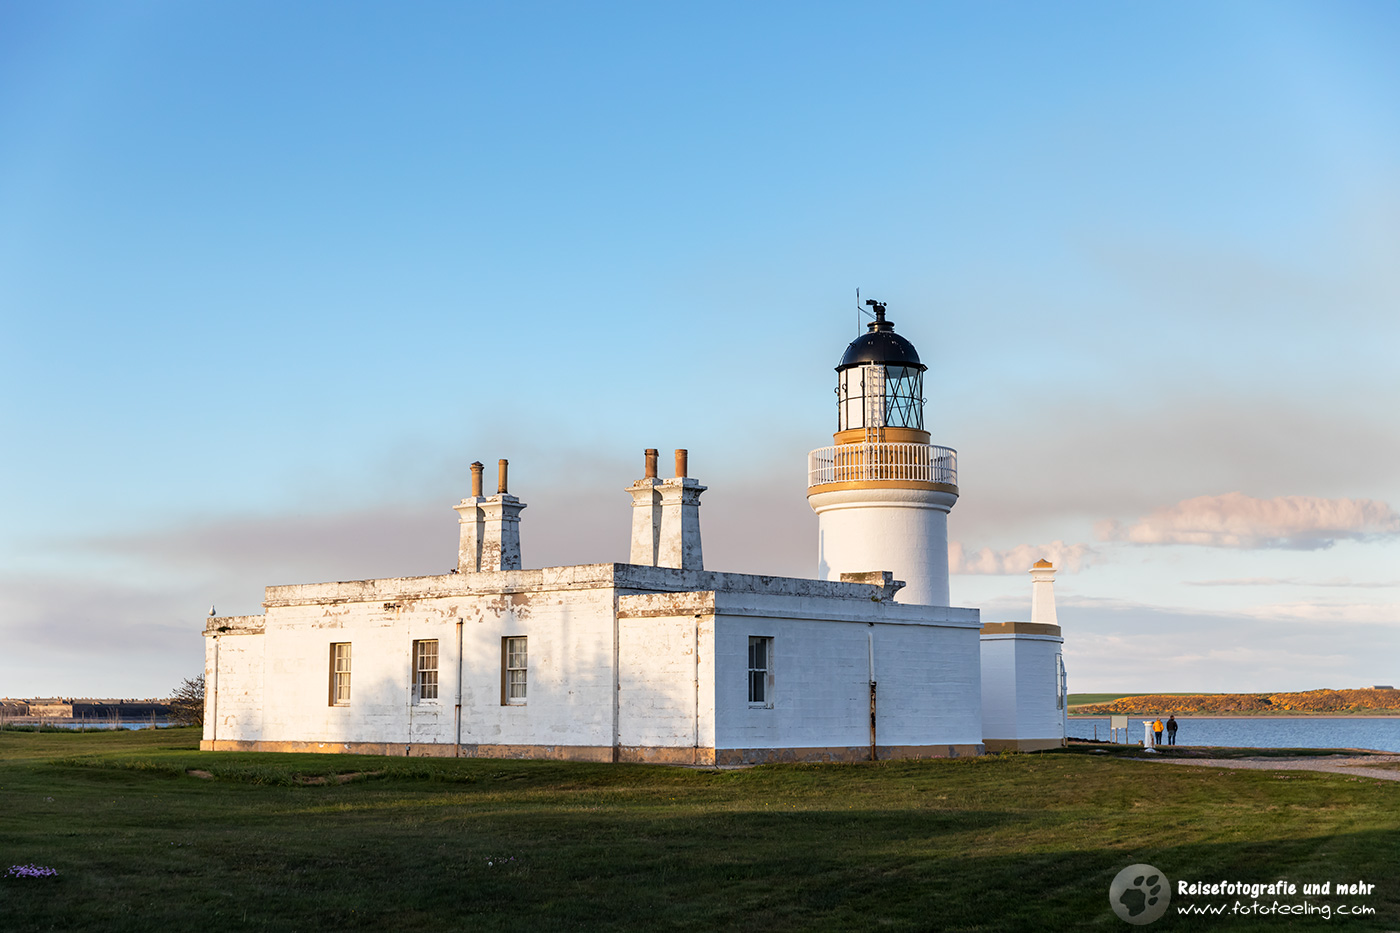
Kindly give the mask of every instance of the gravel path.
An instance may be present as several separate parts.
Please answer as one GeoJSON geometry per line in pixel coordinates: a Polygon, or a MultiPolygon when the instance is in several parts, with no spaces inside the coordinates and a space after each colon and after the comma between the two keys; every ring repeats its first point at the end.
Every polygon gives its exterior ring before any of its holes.
{"type": "Polygon", "coordinates": [[[1381,780],[1400,781],[1400,755],[1386,754],[1382,755],[1289,758],[1198,759],[1184,758],[1165,758],[1151,759],[1158,763],[1194,766],[1258,770],[1301,770],[1344,774],[1358,778],[1371,778],[1381,780]],[[1367,766],[1385,764],[1392,766],[1381,768],[1367,766]]]}

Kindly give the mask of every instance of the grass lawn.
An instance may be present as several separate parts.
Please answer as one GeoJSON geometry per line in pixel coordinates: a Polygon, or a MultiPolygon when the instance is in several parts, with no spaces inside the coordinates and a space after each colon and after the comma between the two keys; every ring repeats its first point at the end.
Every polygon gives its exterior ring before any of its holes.
{"type": "MultiPolygon", "coordinates": [[[[1128,930],[1110,910],[1106,892],[1116,872],[1134,862],[1150,862],[1171,879],[1310,882],[1363,879],[1378,886],[1370,897],[1307,898],[1315,904],[1359,903],[1376,909],[1374,917],[1336,918],[1347,931],[1400,928],[1400,783],[1337,775],[1199,769],[1159,765],[1088,749],[970,759],[847,765],[780,765],[721,771],[637,765],[198,752],[195,729],[81,734],[0,732],[0,869],[31,862],[59,869],[58,879],[0,879],[0,930],[124,931],[247,930],[836,930],[1128,930]]],[[[1331,929],[1320,917],[1188,917],[1168,913],[1154,930],[1277,930],[1286,925],[1331,929]]],[[[1172,907],[1237,900],[1174,896],[1172,907]]]]}

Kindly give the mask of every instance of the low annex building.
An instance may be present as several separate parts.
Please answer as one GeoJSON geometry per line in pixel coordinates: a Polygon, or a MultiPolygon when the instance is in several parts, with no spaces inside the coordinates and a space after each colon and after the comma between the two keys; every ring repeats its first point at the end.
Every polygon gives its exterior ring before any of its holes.
{"type": "Polygon", "coordinates": [[[705,571],[698,513],[704,487],[688,475],[686,450],[676,451],[674,477],[659,478],[657,451],[646,450],[644,476],[626,488],[632,499],[630,562],[523,569],[519,517],[526,504],[508,492],[507,462],[500,461],[496,495],[483,496],[483,464],[472,464],[471,494],[456,505],[460,530],[457,572],[442,575],[267,587],[262,615],[207,619],[204,749],[357,752],[403,755],[554,758],[715,765],[791,760],[824,761],[975,755],[989,748],[1040,748],[1064,742],[1065,680],[1048,563],[1036,564],[1033,622],[982,624],[977,609],[949,607],[946,519],[958,496],[955,451],[931,445],[923,424],[922,362],[877,306],[868,332],[849,345],[838,369],[838,427],[833,444],[809,455],[808,497],[819,519],[818,580],[705,571]]]}

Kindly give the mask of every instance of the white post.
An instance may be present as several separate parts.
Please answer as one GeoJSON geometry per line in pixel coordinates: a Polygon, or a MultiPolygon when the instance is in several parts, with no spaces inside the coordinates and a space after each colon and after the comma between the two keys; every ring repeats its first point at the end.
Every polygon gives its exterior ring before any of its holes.
{"type": "Polygon", "coordinates": [[[1144,731],[1144,748],[1151,748],[1154,746],[1152,724],[1150,721],[1143,721],[1144,731]]]}

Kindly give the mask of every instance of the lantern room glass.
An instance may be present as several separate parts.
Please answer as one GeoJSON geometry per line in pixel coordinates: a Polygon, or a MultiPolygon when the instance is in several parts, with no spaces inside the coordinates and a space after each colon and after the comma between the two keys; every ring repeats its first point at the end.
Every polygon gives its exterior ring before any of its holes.
{"type": "Polygon", "coordinates": [[[887,365],[873,363],[842,370],[838,376],[838,430],[892,427],[924,430],[922,384],[923,370],[915,366],[887,365]]]}

